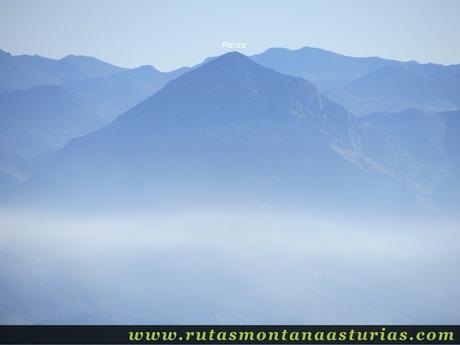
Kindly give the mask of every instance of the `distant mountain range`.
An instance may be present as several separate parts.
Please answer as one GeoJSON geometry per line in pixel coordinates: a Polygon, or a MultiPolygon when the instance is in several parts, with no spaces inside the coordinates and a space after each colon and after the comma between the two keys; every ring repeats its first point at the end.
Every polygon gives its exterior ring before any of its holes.
{"type": "Polygon", "coordinates": [[[370,57],[358,58],[345,56],[328,51],[316,48],[305,47],[297,50],[292,50],[284,48],[271,48],[260,54],[250,56],[254,61],[264,66],[269,67],[281,73],[303,78],[308,80],[315,84],[321,91],[330,90],[366,75],[387,66],[394,66],[402,63],[398,61],[374,57],[370,57]]]}
{"type": "Polygon", "coordinates": [[[172,202],[233,200],[284,201],[330,205],[384,205],[417,204],[459,206],[458,191],[459,162],[456,153],[458,142],[458,66],[426,65],[374,58],[353,58],[311,48],[294,51],[276,48],[249,58],[237,53],[211,58],[196,66],[167,73],[160,72],[149,66],[120,71],[114,66],[90,62],[91,68],[77,64],[85,73],[102,74],[79,78],[68,72],[65,81],[12,91],[14,84],[3,84],[7,91],[0,95],[0,185],[7,186],[12,178],[20,185],[20,195],[43,195],[85,200],[126,199],[138,198],[155,202],[172,202]],[[64,146],[58,153],[28,160],[64,146]],[[102,66],[101,71],[96,72],[95,65],[102,66]],[[104,75],[113,67],[113,73],[104,75]]]}
{"type": "MultiPolygon", "coordinates": [[[[460,111],[433,113],[425,112],[415,109],[412,109],[398,113],[374,113],[358,118],[361,127],[370,132],[367,139],[371,141],[366,150],[368,155],[373,155],[369,150],[380,149],[382,141],[392,146],[394,152],[403,152],[402,166],[405,170],[404,172],[399,169],[393,169],[396,176],[413,185],[423,195],[427,196],[435,202],[449,208],[459,209],[460,175],[460,158],[458,154],[458,148],[460,144],[460,111]],[[380,135],[380,144],[376,146],[372,142],[378,140],[380,135]]],[[[385,161],[380,162],[386,166],[394,166],[395,155],[386,155],[382,152],[377,152],[385,161]]]]}
{"type": "Polygon", "coordinates": [[[421,65],[416,63],[408,63],[397,66],[388,66],[352,81],[340,87],[327,91],[326,95],[332,99],[344,105],[351,111],[358,115],[381,111],[392,111],[397,112],[412,108],[417,108],[422,110],[434,112],[457,110],[460,106],[460,66],[421,65]]]}
{"type": "Polygon", "coordinates": [[[176,71],[169,73],[162,73],[149,66],[144,66],[136,69],[128,70],[104,77],[99,77],[70,82],[58,85],[43,85],[24,90],[16,91],[0,94],[0,108],[2,116],[0,118],[0,143],[1,151],[27,158],[32,158],[51,150],[56,150],[62,147],[72,138],[86,134],[107,124],[119,115],[157,91],[167,82],[182,72],[176,71]]]}
{"type": "Polygon", "coordinates": [[[434,64],[421,64],[414,62],[403,62],[375,57],[348,57],[319,49],[306,47],[296,50],[290,50],[282,48],[272,48],[263,53],[251,57],[255,62],[285,74],[304,78],[311,81],[326,95],[331,99],[343,105],[350,111],[357,115],[363,115],[374,112],[401,111],[411,108],[417,108],[428,111],[448,111],[460,108],[460,65],[454,65],[446,66],[434,64]]]}
{"type": "Polygon", "coordinates": [[[71,81],[82,80],[88,78],[109,76],[110,75],[125,70],[125,68],[118,67],[88,56],[76,56],[70,55],[62,59],[58,60],[46,58],[36,55],[32,56],[28,55],[22,55],[14,56],[0,49],[0,89],[6,90],[12,90],[25,89],[37,86],[60,84],[71,81]]]}
{"type": "MultiPolygon", "coordinates": [[[[447,149],[426,159],[424,154],[402,143],[397,120],[394,127],[384,125],[373,116],[356,118],[344,108],[322,96],[315,87],[304,79],[284,75],[263,67],[238,53],[229,53],[210,61],[170,82],[161,90],[102,129],[70,142],[52,163],[28,183],[38,190],[45,185],[48,194],[79,196],[93,201],[111,195],[110,199],[139,197],[154,202],[175,202],[229,200],[288,200],[292,202],[327,204],[367,204],[396,205],[403,201],[429,198],[438,186],[451,178],[451,158],[444,154],[447,149]],[[437,159],[445,161],[445,170],[435,165],[437,159]]],[[[420,134],[422,142],[431,140],[431,130],[420,134]]],[[[414,124],[422,120],[415,116],[414,124]]],[[[441,137],[438,144],[445,144],[441,137]]]]}
{"type": "Polygon", "coordinates": [[[102,127],[164,86],[167,82],[188,70],[188,67],[167,73],[161,72],[150,66],[143,66],[133,69],[120,68],[92,58],[79,56],[69,56],[60,60],[47,59],[37,56],[16,56],[0,51],[0,145],[0,173],[7,180],[21,179],[28,174],[21,169],[16,162],[37,157],[48,152],[62,148],[70,139],[87,134],[102,127]]]}

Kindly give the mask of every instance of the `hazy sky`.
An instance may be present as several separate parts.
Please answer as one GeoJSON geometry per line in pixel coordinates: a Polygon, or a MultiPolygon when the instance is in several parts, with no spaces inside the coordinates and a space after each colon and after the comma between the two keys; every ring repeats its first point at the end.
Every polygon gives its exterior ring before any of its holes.
{"type": "Polygon", "coordinates": [[[248,46],[241,52],[250,55],[275,46],[295,49],[304,46],[318,47],[353,56],[380,56],[390,58],[447,64],[460,63],[460,0],[375,0],[243,1],[214,1],[76,0],[72,1],[52,0],[0,0],[0,48],[15,54],[35,54],[56,58],[71,54],[90,55],[118,65],[132,67],[149,63],[164,71],[201,62],[205,57],[224,53],[222,41],[245,42],[248,46]]]}

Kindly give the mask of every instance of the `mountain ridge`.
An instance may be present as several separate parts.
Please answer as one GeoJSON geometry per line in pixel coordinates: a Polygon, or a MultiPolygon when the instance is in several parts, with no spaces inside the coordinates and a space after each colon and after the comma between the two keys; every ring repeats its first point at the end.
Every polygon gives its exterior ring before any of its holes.
{"type": "Polygon", "coordinates": [[[73,140],[60,152],[55,163],[38,178],[32,178],[31,183],[56,193],[85,194],[94,201],[101,195],[111,195],[114,200],[138,198],[146,198],[153,202],[182,201],[189,199],[198,201],[248,199],[308,202],[336,199],[335,204],[353,196],[351,204],[380,195],[384,204],[393,193],[407,197],[410,193],[402,190],[398,182],[374,169],[364,169],[353,162],[337,148],[349,151],[353,149],[353,117],[342,107],[324,98],[312,84],[303,79],[284,75],[259,65],[239,53],[227,53],[169,82],[163,89],[122,115],[103,129],[73,140]]]}
{"type": "MultiPolygon", "coordinates": [[[[46,186],[60,193],[72,192],[99,193],[103,190],[112,193],[142,194],[147,197],[184,194],[201,196],[231,193],[235,197],[240,193],[256,196],[294,200],[348,200],[377,200],[389,202],[391,193],[405,200],[412,198],[430,199],[436,185],[445,180],[445,174],[432,169],[419,154],[411,154],[411,148],[398,143],[399,139],[378,126],[369,126],[340,105],[323,96],[312,83],[303,78],[282,74],[275,70],[258,64],[250,58],[236,52],[230,52],[188,69],[180,69],[159,91],[128,110],[105,127],[73,140],[60,150],[55,159],[37,175],[33,173],[29,186],[46,186]]],[[[93,81],[117,78],[128,74],[162,74],[147,65],[137,69],[122,72],[106,78],[94,78],[93,81]]],[[[443,76],[446,70],[436,65],[422,71],[429,76],[443,76]]],[[[74,87],[92,80],[70,83],[70,90],[74,87]]],[[[91,96],[91,88],[84,86],[91,96]]]]}
{"type": "Polygon", "coordinates": [[[423,110],[440,111],[450,111],[460,108],[460,64],[446,65],[427,63],[423,64],[413,61],[406,62],[375,57],[351,57],[316,48],[305,47],[295,50],[291,50],[283,48],[271,48],[260,54],[253,55],[251,58],[258,63],[282,73],[307,79],[314,83],[328,98],[344,106],[352,112],[358,115],[363,115],[374,112],[401,111],[411,108],[417,107],[423,110]]]}
{"type": "Polygon", "coordinates": [[[0,81],[0,86],[12,89],[25,89],[37,86],[59,84],[75,80],[80,80],[92,77],[97,77],[106,76],[124,70],[124,68],[107,63],[92,57],[70,55],[60,59],[53,59],[35,55],[14,55],[5,52],[0,55],[0,74],[2,77],[0,81]]]}

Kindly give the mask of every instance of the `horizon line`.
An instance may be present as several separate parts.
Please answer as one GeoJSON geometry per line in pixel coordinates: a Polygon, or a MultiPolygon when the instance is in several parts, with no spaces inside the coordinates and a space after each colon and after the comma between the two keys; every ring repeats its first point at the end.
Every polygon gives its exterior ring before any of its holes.
{"type": "Polygon", "coordinates": [[[60,61],[69,57],[77,57],[92,58],[97,60],[120,68],[129,69],[134,69],[146,66],[151,66],[160,72],[167,73],[183,68],[192,68],[192,67],[202,63],[207,59],[221,56],[231,52],[237,52],[249,58],[265,53],[270,50],[275,49],[282,49],[294,52],[304,49],[310,49],[319,50],[341,56],[360,59],[373,58],[377,58],[396,61],[406,63],[415,63],[423,65],[431,64],[443,66],[447,67],[460,65],[460,63],[450,64],[446,64],[434,62],[421,62],[415,59],[407,60],[403,60],[375,55],[363,56],[347,55],[332,50],[305,45],[298,48],[289,48],[281,46],[275,46],[267,48],[259,52],[252,54],[246,54],[240,50],[230,50],[218,55],[204,56],[200,61],[193,64],[182,65],[169,70],[163,70],[156,67],[155,64],[143,64],[132,66],[123,66],[98,57],[94,55],[78,54],[72,53],[57,57],[58,56],[48,56],[35,53],[24,53],[5,50],[0,47],[0,51],[12,56],[13,57],[27,56],[34,57],[34,56],[56,61],[60,61]]]}

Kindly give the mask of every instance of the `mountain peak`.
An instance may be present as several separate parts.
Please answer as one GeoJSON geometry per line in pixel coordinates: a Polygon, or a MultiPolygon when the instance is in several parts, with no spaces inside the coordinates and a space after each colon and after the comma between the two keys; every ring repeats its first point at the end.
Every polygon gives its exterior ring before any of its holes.
{"type": "Polygon", "coordinates": [[[138,67],[132,69],[132,71],[136,71],[149,73],[150,72],[161,73],[160,71],[153,66],[151,65],[142,65],[138,67]]]}
{"type": "Polygon", "coordinates": [[[211,64],[232,65],[256,65],[254,66],[258,65],[251,60],[251,59],[244,55],[238,52],[234,51],[233,51],[214,58],[205,64],[211,64]]]}
{"type": "MultiPolygon", "coordinates": [[[[247,94],[251,94],[255,97],[267,93],[279,93],[283,91],[278,86],[283,85],[289,89],[301,87],[303,91],[301,93],[316,95],[317,91],[315,87],[306,80],[285,75],[277,72],[269,68],[259,65],[243,54],[236,52],[230,52],[214,58],[208,62],[201,65],[169,83],[163,90],[164,93],[177,88],[192,90],[194,95],[199,92],[206,93],[221,94],[221,96],[232,97],[238,94],[242,97],[247,94]],[[260,93],[261,90],[265,90],[265,93],[260,93]]],[[[183,91],[184,95],[188,95],[191,93],[183,91]]]]}
{"type": "Polygon", "coordinates": [[[165,87],[125,114],[121,116],[108,127],[106,133],[131,128],[131,132],[150,130],[145,135],[151,136],[153,131],[157,131],[158,138],[163,137],[172,128],[213,140],[217,137],[225,141],[230,138],[240,142],[252,141],[257,142],[276,141],[275,137],[286,138],[284,131],[289,133],[289,140],[304,140],[305,133],[300,128],[309,127],[309,138],[316,138],[327,132],[335,138],[341,138],[343,130],[348,126],[349,116],[346,110],[329,102],[320,95],[315,87],[305,79],[288,76],[259,65],[244,55],[237,52],[230,52],[216,58],[169,82],[165,87]],[[329,124],[329,116],[333,116],[334,127],[329,124]],[[188,126],[197,129],[193,131],[185,130],[188,126]]]}
{"type": "Polygon", "coordinates": [[[70,63],[106,63],[94,57],[82,55],[68,55],[58,60],[58,61],[70,63]]]}
{"type": "Polygon", "coordinates": [[[88,59],[95,59],[95,58],[83,55],[79,55],[69,54],[59,60],[71,60],[88,59]]]}
{"type": "MultiPolygon", "coordinates": [[[[258,83],[265,83],[266,78],[273,79],[278,79],[280,78],[284,80],[287,76],[259,64],[255,62],[250,58],[238,52],[230,52],[214,58],[206,63],[204,63],[189,73],[188,73],[182,77],[186,77],[188,74],[191,78],[192,75],[205,77],[214,83],[218,80],[222,82],[226,86],[230,85],[232,80],[236,84],[249,86],[250,81],[254,82],[258,79],[258,83]]],[[[306,80],[303,82],[310,84],[306,80]]]]}
{"type": "Polygon", "coordinates": [[[222,56],[217,57],[217,59],[223,58],[227,58],[227,59],[231,58],[238,59],[250,59],[243,54],[237,51],[232,51],[227,53],[220,55],[222,56]]]}
{"type": "Polygon", "coordinates": [[[263,84],[267,79],[283,79],[287,77],[254,62],[249,58],[242,54],[237,52],[230,52],[214,58],[209,61],[201,64],[192,70],[169,83],[164,89],[166,91],[177,87],[195,89],[203,89],[213,90],[217,87],[220,91],[233,89],[233,91],[237,90],[241,91],[249,88],[254,89],[263,84]]]}

